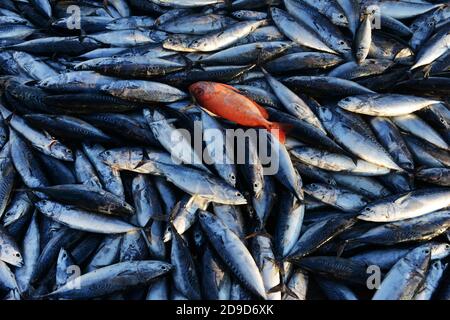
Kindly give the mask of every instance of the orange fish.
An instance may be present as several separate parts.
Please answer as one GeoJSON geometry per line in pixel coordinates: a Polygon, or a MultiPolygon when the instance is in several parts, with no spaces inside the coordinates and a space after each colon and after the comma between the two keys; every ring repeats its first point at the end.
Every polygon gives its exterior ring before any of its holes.
{"type": "Polygon", "coordinates": [[[285,141],[285,133],[286,125],[268,120],[268,112],[261,106],[247,97],[241,94],[237,89],[225,84],[212,82],[201,81],[190,85],[189,90],[199,104],[204,108],[218,116],[243,126],[252,127],[262,127],[273,133],[283,144],[285,141]]]}

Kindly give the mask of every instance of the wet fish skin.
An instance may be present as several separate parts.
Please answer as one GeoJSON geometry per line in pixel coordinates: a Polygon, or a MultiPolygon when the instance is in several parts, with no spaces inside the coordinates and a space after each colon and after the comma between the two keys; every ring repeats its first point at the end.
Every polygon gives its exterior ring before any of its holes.
{"type": "Polygon", "coordinates": [[[70,269],[76,266],[73,258],[70,253],[69,253],[63,248],[62,247],[59,253],[56,265],[56,287],[58,288],[66,284],[67,282],[70,278],[71,274],[70,269]]]}
{"type": "Polygon", "coordinates": [[[412,70],[425,65],[431,63],[445,53],[448,49],[449,44],[450,40],[449,28],[450,26],[445,26],[433,36],[424,44],[419,52],[418,51],[416,62],[410,69],[412,70]]]}
{"type": "MultiPolygon", "coordinates": [[[[279,267],[276,262],[272,246],[272,242],[270,238],[266,236],[262,235],[258,235],[253,238],[252,245],[252,250],[255,261],[261,271],[262,276],[264,284],[266,291],[271,291],[269,290],[274,289],[281,284],[280,272],[279,267]]],[[[269,300],[281,300],[282,294],[280,290],[276,292],[268,293],[267,298],[269,300]]]]}
{"type": "Polygon", "coordinates": [[[228,272],[222,265],[216,254],[212,252],[211,248],[207,248],[203,254],[202,259],[202,276],[201,278],[202,288],[206,299],[211,300],[229,300],[231,291],[231,278],[228,272]]]}
{"type": "Polygon", "coordinates": [[[101,87],[101,91],[123,99],[135,102],[141,102],[145,103],[154,102],[172,102],[180,100],[186,97],[185,93],[178,89],[161,83],[141,80],[122,80],[107,84],[101,87]]]}
{"type": "Polygon", "coordinates": [[[174,184],[178,187],[186,192],[194,195],[198,195],[203,198],[219,203],[236,205],[241,204],[246,204],[247,200],[242,195],[242,194],[222,180],[206,172],[191,168],[171,165],[160,163],[155,164],[157,170],[159,170],[166,179],[174,184]]]}
{"type": "Polygon", "coordinates": [[[124,189],[120,174],[118,171],[113,169],[104,163],[101,158],[100,154],[106,150],[99,144],[93,144],[83,143],[82,146],[83,151],[88,158],[91,163],[94,167],[104,188],[108,191],[123,199],[125,198],[124,193],[124,189]]]}
{"type": "Polygon", "coordinates": [[[5,228],[1,226],[0,229],[0,241],[1,245],[0,256],[0,260],[5,262],[14,266],[21,267],[23,266],[23,258],[19,250],[18,244],[16,243],[14,239],[10,236],[5,228]]]}
{"type": "Polygon", "coordinates": [[[332,134],[334,138],[354,154],[366,161],[384,167],[400,171],[402,170],[392,159],[388,153],[371,134],[370,136],[365,128],[358,128],[359,124],[351,122],[353,121],[343,114],[329,108],[321,107],[319,110],[318,116],[327,130],[332,134]],[[360,147],[356,146],[360,143],[360,147]]]}
{"type": "Polygon", "coordinates": [[[316,280],[319,286],[330,300],[359,300],[355,294],[350,288],[343,284],[335,281],[319,277],[317,277],[316,280]]]}
{"type": "Polygon", "coordinates": [[[12,191],[14,186],[14,182],[16,174],[11,155],[10,146],[8,142],[0,151],[0,171],[1,175],[0,182],[0,198],[1,196],[0,205],[0,218],[4,213],[8,203],[13,194],[12,191]]]}
{"type": "Polygon", "coordinates": [[[431,105],[440,102],[435,100],[418,97],[402,95],[397,95],[367,95],[351,97],[346,98],[340,101],[338,105],[346,110],[359,113],[375,116],[395,116],[406,115],[414,112],[431,105]]]}
{"type": "Polygon", "coordinates": [[[94,168],[90,162],[87,157],[80,149],[75,152],[75,171],[77,182],[86,185],[97,188],[102,189],[102,185],[96,173],[94,168]]]}
{"type": "Polygon", "coordinates": [[[333,50],[337,52],[347,59],[351,59],[351,45],[346,38],[341,32],[338,27],[333,24],[330,20],[325,17],[319,12],[308,4],[291,0],[284,0],[285,7],[290,14],[301,23],[305,24],[315,31],[323,41],[325,43],[333,50]]]}
{"type": "Polygon", "coordinates": [[[305,211],[305,205],[299,202],[292,193],[283,193],[280,197],[278,206],[279,216],[275,228],[274,236],[273,240],[274,252],[278,260],[279,259],[286,256],[292,249],[299,237],[302,229],[303,222],[305,211]]]}
{"type": "Polygon", "coordinates": [[[352,81],[334,77],[316,76],[293,76],[283,80],[284,83],[295,91],[302,91],[317,97],[325,95],[330,96],[341,97],[354,95],[374,93],[373,91],[358,84],[352,81]]]}
{"type": "Polygon", "coordinates": [[[100,130],[86,122],[74,117],[68,116],[37,114],[32,114],[30,115],[25,115],[24,118],[25,119],[34,125],[50,132],[58,136],[74,139],[80,139],[100,143],[111,143],[113,139],[100,130]]]}
{"type": "Polygon", "coordinates": [[[393,117],[394,123],[403,130],[412,134],[418,136],[422,139],[442,149],[447,150],[449,149],[449,145],[447,143],[435,130],[419,117],[414,114],[410,114],[408,115],[393,117]]]}
{"type": "Polygon", "coordinates": [[[23,266],[15,270],[15,275],[21,294],[28,294],[30,288],[30,284],[34,270],[36,267],[37,263],[40,253],[40,231],[38,226],[37,217],[37,212],[34,212],[32,219],[29,225],[23,240],[22,246],[23,258],[23,266]]]}
{"type": "MultiPolygon", "coordinates": [[[[218,31],[223,30],[235,23],[234,19],[222,15],[212,14],[197,14],[185,15],[171,20],[164,23],[158,23],[158,29],[164,31],[176,34],[182,34],[203,35],[214,32],[218,31]]],[[[253,19],[256,20],[262,20],[260,19],[253,19]]]]}
{"type": "Polygon", "coordinates": [[[446,263],[443,264],[439,259],[438,261],[432,262],[430,266],[424,282],[421,286],[418,291],[414,296],[414,300],[431,300],[432,295],[436,290],[443,275],[446,269],[447,265],[446,263]]]}
{"type": "Polygon", "coordinates": [[[392,61],[388,59],[366,59],[361,63],[359,64],[353,61],[350,61],[339,66],[333,69],[327,76],[341,78],[349,80],[358,79],[363,77],[376,75],[378,74],[382,74],[389,68],[394,65],[392,61]]]}
{"type": "Polygon", "coordinates": [[[147,283],[153,279],[171,271],[173,267],[169,264],[164,262],[147,260],[148,261],[138,261],[122,262],[98,269],[83,275],[78,278],[73,279],[60,288],[47,295],[47,297],[60,298],[84,299],[102,296],[116,292],[125,289],[130,288],[147,283]],[[82,284],[80,290],[75,288],[73,284],[77,281],[82,284]]]}
{"type": "Polygon", "coordinates": [[[36,187],[47,186],[49,183],[40,165],[32,160],[34,159],[31,149],[21,137],[14,131],[10,129],[10,134],[11,154],[12,160],[17,172],[21,177],[23,182],[26,186],[31,188],[36,187]]]}
{"type": "Polygon", "coordinates": [[[434,211],[440,210],[448,206],[447,202],[449,190],[444,188],[440,189],[423,189],[400,195],[393,196],[371,203],[363,209],[358,217],[360,220],[379,222],[388,222],[397,221],[405,219],[417,217],[434,211]]]}
{"type": "Polygon", "coordinates": [[[43,200],[36,203],[35,204],[39,211],[48,217],[62,224],[77,230],[99,233],[109,234],[122,233],[137,230],[138,228],[117,218],[111,217],[104,215],[96,215],[96,214],[60,204],[59,203],[46,200],[43,200]]]}
{"type": "Polygon", "coordinates": [[[366,271],[367,267],[362,263],[355,262],[348,259],[338,257],[326,256],[312,256],[310,257],[305,257],[294,263],[302,269],[304,269],[314,274],[320,275],[329,278],[340,280],[351,283],[361,284],[366,285],[367,276],[366,271]]]}
{"type": "Polygon", "coordinates": [[[195,265],[188,247],[176,230],[172,229],[171,258],[171,263],[174,267],[174,270],[172,274],[175,287],[186,297],[191,300],[198,300],[201,298],[199,281],[195,265]]]}
{"type": "Polygon", "coordinates": [[[54,200],[70,205],[72,205],[91,211],[101,213],[108,215],[129,216],[135,213],[135,209],[129,204],[120,198],[113,194],[104,190],[98,188],[80,184],[67,184],[63,185],[57,185],[49,187],[43,187],[33,188],[33,191],[42,192],[54,200]]]}
{"type": "Polygon", "coordinates": [[[119,256],[119,252],[121,247],[122,237],[119,235],[113,235],[109,236],[106,236],[91,259],[86,267],[86,271],[89,272],[118,262],[119,256]]]}
{"type": "Polygon", "coordinates": [[[307,122],[315,126],[320,130],[326,134],[325,130],[315,115],[307,104],[299,97],[283,84],[269,74],[266,70],[262,68],[262,70],[265,76],[267,81],[271,87],[275,94],[286,109],[290,113],[298,118],[307,122]]]}
{"type": "Polygon", "coordinates": [[[417,248],[408,253],[405,257],[399,260],[392,268],[383,280],[380,286],[372,298],[372,300],[405,300],[412,299],[424,279],[426,271],[430,262],[431,252],[429,245],[425,245],[417,248]]]}
{"type": "Polygon", "coordinates": [[[317,50],[330,53],[337,53],[328,46],[320,39],[318,34],[307,26],[299,23],[295,20],[286,12],[273,6],[270,10],[272,18],[276,25],[280,30],[287,37],[300,45],[317,50]]]}
{"type": "Polygon", "coordinates": [[[285,258],[290,261],[297,260],[312,253],[327,242],[331,240],[347,229],[353,226],[356,221],[354,218],[344,217],[339,217],[319,222],[311,226],[304,232],[285,258]]]}
{"type": "Polygon", "coordinates": [[[199,215],[201,225],[208,237],[212,246],[232,272],[245,286],[255,294],[266,300],[266,294],[262,277],[258,268],[249,251],[234,232],[225,227],[219,220],[209,213],[205,212],[201,212],[199,215]]]}
{"type": "Polygon", "coordinates": [[[349,239],[349,241],[366,244],[369,243],[374,243],[386,245],[393,245],[407,242],[429,240],[445,232],[450,222],[449,219],[449,211],[439,211],[414,218],[393,222],[376,227],[359,236],[349,239]]]}
{"type": "Polygon", "coordinates": [[[136,219],[139,226],[144,227],[148,224],[150,219],[154,217],[162,217],[163,214],[156,188],[155,188],[153,183],[149,177],[144,175],[137,175],[132,182],[132,191],[133,195],[134,205],[136,209],[136,219]]]}
{"type": "Polygon", "coordinates": [[[374,131],[377,137],[380,142],[386,149],[398,165],[405,170],[410,171],[414,169],[414,162],[410,151],[399,130],[391,120],[391,119],[383,117],[375,117],[370,120],[370,124],[374,131]]]}
{"type": "Polygon", "coordinates": [[[442,186],[450,186],[450,170],[446,168],[425,168],[418,171],[417,171],[415,175],[417,179],[425,181],[434,184],[442,186]]]}

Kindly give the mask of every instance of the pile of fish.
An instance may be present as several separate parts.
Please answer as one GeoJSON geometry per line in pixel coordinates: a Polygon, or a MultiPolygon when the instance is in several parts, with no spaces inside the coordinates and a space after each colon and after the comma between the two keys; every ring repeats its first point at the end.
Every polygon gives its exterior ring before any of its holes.
{"type": "Polygon", "coordinates": [[[0,0],[0,299],[70,299],[195,300],[199,299],[244,300],[253,299],[290,300],[322,299],[341,300],[370,299],[450,299],[450,208],[450,5],[434,0],[60,0],[0,0]],[[211,148],[205,135],[194,135],[198,122],[204,131],[257,130],[272,151],[270,163],[263,161],[261,146],[248,141],[238,148],[224,141],[219,148],[211,148]],[[246,155],[244,163],[205,161],[228,153],[230,148],[246,155]],[[266,172],[273,161],[279,166],[271,175],[266,172]],[[193,145],[203,146],[201,155],[193,145]]]}

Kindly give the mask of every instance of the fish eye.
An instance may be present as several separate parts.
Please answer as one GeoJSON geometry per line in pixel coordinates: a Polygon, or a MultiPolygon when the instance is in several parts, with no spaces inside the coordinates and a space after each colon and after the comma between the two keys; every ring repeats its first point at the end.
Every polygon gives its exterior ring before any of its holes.
{"type": "Polygon", "coordinates": [[[447,243],[445,246],[446,249],[449,249],[450,247],[449,243],[448,245],[447,243]]]}
{"type": "Polygon", "coordinates": [[[365,211],[370,211],[370,208],[365,208],[365,211]]]}
{"type": "Polygon", "coordinates": [[[243,195],[239,192],[237,192],[234,194],[238,197],[241,197],[243,195]]]}
{"type": "Polygon", "coordinates": [[[167,269],[167,267],[165,266],[161,266],[161,270],[166,271],[167,269]]]}
{"type": "Polygon", "coordinates": [[[193,89],[193,92],[195,96],[200,96],[204,94],[204,92],[203,88],[197,87],[193,89]]]}
{"type": "Polygon", "coordinates": [[[342,39],[339,43],[339,44],[344,45],[345,43],[342,39]]]}
{"type": "Polygon", "coordinates": [[[230,178],[231,180],[235,181],[236,179],[236,177],[232,174],[231,173],[230,178]]]}
{"type": "Polygon", "coordinates": [[[441,117],[440,120],[441,123],[445,123],[445,119],[441,117]]]}
{"type": "Polygon", "coordinates": [[[339,18],[343,19],[345,17],[343,16],[345,15],[341,14],[340,13],[339,18]]]}
{"type": "Polygon", "coordinates": [[[20,253],[16,253],[15,255],[18,259],[19,257],[20,259],[21,255],[20,253]]]}
{"type": "Polygon", "coordinates": [[[254,188],[258,188],[259,187],[259,183],[254,183],[254,188]]]}
{"type": "Polygon", "coordinates": [[[427,249],[423,252],[426,254],[427,254],[431,251],[427,249]]]}

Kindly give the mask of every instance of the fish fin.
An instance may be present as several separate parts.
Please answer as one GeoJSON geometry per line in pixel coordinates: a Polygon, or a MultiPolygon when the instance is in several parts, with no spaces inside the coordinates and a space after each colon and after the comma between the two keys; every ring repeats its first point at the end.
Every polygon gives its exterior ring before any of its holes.
{"type": "Polygon", "coordinates": [[[345,248],[350,241],[348,240],[343,241],[340,245],[339,245],[337,249],[336,256],[339,257],[341,256],[345,249],[345,248]]]}
{"type": "Polygon", "coordinates": [[[5,118],[4,117],[4,122],[9,125],[13,116],[14,116],[14,113],[12,113],[9,115],[5,118]]]}
{"type": "Polygon", "coordinates": [[[109,9],[108,7],[109,3],[109,0],[103,0],[103,7],[108,14],[112,17],[113,17],[113,15],[109,9]]]}
{"type": "Polygon", "coordinates": [[[213,117],[217,118],[219,116],[209,110],[205,108],[201,107],[200,108],[200,109],[208,114],[213,117]]]}
{"type": "Polygon", "coordinates": [[[172,209],[170,213],[168,219],[169,217],[169,222],[174,220],[175,215],[180,208],[181,207],[181,203],[179,200],[172,209]]]}
{"type": "Polygon", "coordinates": [[[198,62],[192,60],[184,55],[181,55],[181,57],[184,61],[186,65],[185,70],[187,70],[188,71],[193,69],[196,64],[198,64],[198,62]]]}
{"type": "Polygon", "coordinates": [[[395,199],[394,203],[399,205],[403,203],[405,201],[411,197],[412,193],[410,192],[402,196],[396,200],[395,199]]]}
{"type": "Polygon", "coordinates": [[[291,289],[283,283],[281,283],[277,285],[268,290],[267,293],[274,293],[278,292],[285,293],[295,299],[299,299],[299,298],[296,293],[291,290],[293,289],[291,289]]]}

